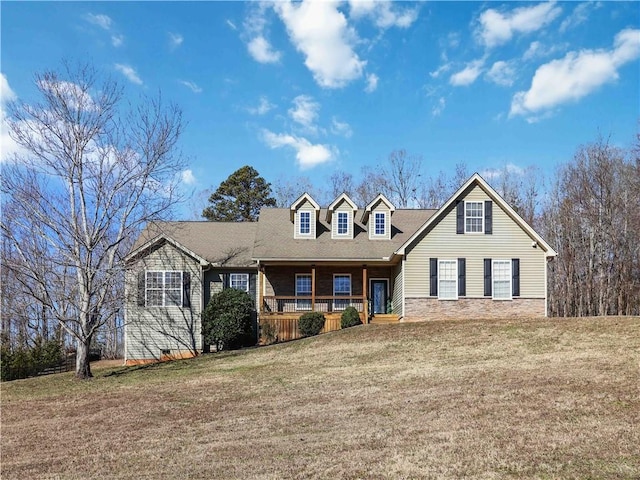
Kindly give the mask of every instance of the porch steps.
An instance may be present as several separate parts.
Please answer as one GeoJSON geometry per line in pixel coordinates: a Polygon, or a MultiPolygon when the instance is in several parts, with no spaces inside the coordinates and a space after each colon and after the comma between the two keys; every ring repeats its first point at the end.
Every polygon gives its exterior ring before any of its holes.
{"type": "Polygon", "coordinates": [[[374,324],[382,324],[397,323],[399,320],[398,315],[394,314],[375,314],[371,319],[369,323],[374,324]]]}

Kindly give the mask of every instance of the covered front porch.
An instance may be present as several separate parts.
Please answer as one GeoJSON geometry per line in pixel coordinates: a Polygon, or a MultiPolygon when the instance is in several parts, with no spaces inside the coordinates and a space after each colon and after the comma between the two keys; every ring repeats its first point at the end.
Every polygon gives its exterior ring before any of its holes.
{"type": "Polygon", "coordinates": [[[277,329],[279,341],[288,340],[300,337],[297,327],[297,321],[302,314],[313,311],[322,312],[326,319],[323,333],[340,329],[341,315],[349,305],[357,310],[363,323],[389,322],[398,321],[399,316],[394,311],[393,296],[397,267],[392,265],[334,264],[329,263],[317,264],[290,264],[261,264],[258,272],[259,292],[259,316],[261,325],[267,322],[277,329]]]}

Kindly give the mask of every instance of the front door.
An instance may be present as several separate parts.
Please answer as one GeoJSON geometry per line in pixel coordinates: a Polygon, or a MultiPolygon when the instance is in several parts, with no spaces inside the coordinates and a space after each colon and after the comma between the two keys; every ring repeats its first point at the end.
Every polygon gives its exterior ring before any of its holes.
{"type": "Polygon", "coordinates": [[[388,279],[372,279],[370,283],[370,289],[372,297],[372,304],[373,314],[387,314],[388,292],[388,279]]]}

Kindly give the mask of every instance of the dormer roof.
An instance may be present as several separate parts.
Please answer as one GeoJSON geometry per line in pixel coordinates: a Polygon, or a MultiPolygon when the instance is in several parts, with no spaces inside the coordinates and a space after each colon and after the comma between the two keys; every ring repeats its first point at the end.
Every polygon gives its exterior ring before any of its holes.
{"type": "Polygon", "coordinates": [[[363,212],[361,223],[365,224],[367,223],[369,216],[372,210],[373,210],[381,203],[385,204],[391,215],[395,211],[395,207],[383,194],[379,194],[377,197],[368,204],[363,212]]]}
{"type": "Polygon", "coordinates": [[[295,221],[295,213],[305,202],[309,202],[313,207],[316,212],[316,216],[319,211],[320,211],[320,207],[316,201],[309,194],[305,192],[305,193],[301,195],[298,199],[293,202],[290,208],[290,221],[293,222],[295,221]]]}
{"type": "Polygon", "coordinates": [[[354,214],[358,209],[357,205],[353,201],[346,193],[343,193],[335,199],[329,206],[327,209],[327,213],[326,218],[327,223],[331,223],[331,218],[334,211],[338,207],[343,203],[347,204],[354,214]]]}

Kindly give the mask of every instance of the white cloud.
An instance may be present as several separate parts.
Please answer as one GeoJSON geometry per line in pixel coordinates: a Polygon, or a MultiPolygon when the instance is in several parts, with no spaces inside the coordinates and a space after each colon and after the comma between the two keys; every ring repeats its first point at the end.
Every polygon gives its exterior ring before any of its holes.
{"type": "Polygon", "coordinates": [[[111,36],[111,41],[113,46],[115,47],[119,47],[123,45],[124,41],[124,35],[121,35],[115,34],[111,36]]]}
{"type": "Polygon", "coordinates": [[[260,96],[259,103],[257,107],[251,107],[247,108],[248,112],[253,115],[264,115],[274,108],[276,105],[271,104],[266,96],[260,96]]]}
{"type": "Polygon", "coordinates": [[[21,149],[13,139],[9,135],[9,126],[4,106],[8,102],[16,100],[16,95],[10,87],[5,75],[0,72],[0,163],[1,163],[9,159],[14,153],[19,153],[21,149]]]}
{"type": "Polygon", "coordinates": [[[494,47],[508,42],[516,33],[530,33],[538,30],[545,26],[554,20],[562,11],[561,7],[556,6],[555,2],[546,2],[530,7],[522,7],[516,8],[509,12],[503,13],[494,9],[489,9],[483,12],[478,19],[479,25],[475,32],[476,36],[481,43],[488,47],[494,47]]]}
{"type": "Polygon", "coordinates": [[[525,169],[512,163],[508,163],[501,168],[489,168],[484,170],[479,173],[484,179],[489,180],[494,180],[501,177],[506,173],[508,175],[524,176],[526,172],[525,169]]]}
{"type": "Polygon", "coordinates": [[[600,8],[603,4],[600,2],[585,2],[583,3],[579,3],[574,9],[572,13],[563,20],[559,28],[559,32],[564,32],[569,29],[577,26],[587,21],[592,10],[600,8]]]}
{"type": "Polygon", "coordinates": [[[498,85],[505,86],[512,86],[516,77],[517,72],[513,62],[497,61],[492,66],[486,74],[486,78],[490,81],[498,85]]]}
{"type": "Polygon", "coordinates": [[[378,0],[374,1],[364,0],[349,0],[350,12],[350,17],[355,19],[367,16],[371,18],[377,27],[384,29],[392,27],[407,28],[418,18],[418,8],[398,8],[396,3],[386,0],[378,0]]]}
{"type": "Polygon", "coordinates": [[[257,61],[261,63],[277,63],[281,57],[281,52],[275,51],[267,39],[261,35],[252,39],[247,45],[248,50],[251,56],[257,61]]]}
{"type": "Polygon", "coordinates": [[[618,69],[623,65],[640,57],[640,29],[624,29],[615,36],[613,50],[585,50],[569,52],[564,58],[552,61],[539,67],[535,73],[529,90],[516,93],[512,100],[510,116],[522,115],[531,117],[548,111],[563,103],[574,102],[591,93],[604,84],[618,79],[618,69]]]}
{"type": "Polygon", "coordinates": [[[445,98],[444,97],[440,97],[438,101],[434,106],[432,109],[432,116],[439,116],[445,108],[446,104],[445,98]]]}
{"type": "Polygon", "coordinates": [[[180,83],[188,88],[194,93],[200,93],[204,90],[200,87],[195,83],[190,81],[183,80],[179,80],[179,84],[180,83]]]}
{"type": "Polygon", "coordinates": [[[435,71],[429,72],[429,75],[433,78],[437,78],[442,74],[448,72],[451,68],[451,63],[449,62],[444,64],[439,67],[435,71]]]}
{"type": "Polygon", "coordinates": [[[122,73],[128,80],[135,84],[142,85],[143,82],[133,67],[123,64],[114,64],[115,69],[122,73]]]}
{"type": "Polygon", "coordinates": [[[168,32],[169,40],[169,45],[171,49],[175,49],[182,45],[184,39],[182,35],[178,33],[168,32]]]}
{"type": "Polygon", "coordinates": [[[95,110],[96,108],[94,101],[89,93],[78,85],[72,82],[64,81],[53,82],[45,80],[40,80],[38,83],[39,88],[60,98],[64,98],[65,101],[71,108],[83,111],[88,111],[95,110]]]}
{"type": "Polygon", "coordinates": [[[320,104],[314,101],[313,98],[307,95],[299,95],[293,99],[294,107],[288,110],[289,115],[294,121],[303,126],[314,131],[316,130],[315,123],[318,117],[318,112],[320,108],[320,104]]]}
{"type": "Polygon", "coordinates": [[[225,21],[228,26],[233,30],[237,30],[237,25],[236,27],[235,23],[228,19],[225,20],[225,21]]]}
{"type": "Polygon", "coordinates": [[[272,149],[285,147],[289,147],[295,150],[297,162],[301,169],[308,169],[331,161],[334,157],[334,153],[331,147],[320,144],[311,144],[307,139],[287,134],[276,134],[268,130],[263,130],[262,135],[263,141],[272,149]]]}
{"type": "Polygon", "coordinates": [[[189,185],[193,185],[197,183],[197,180],[191,169],[188,169],[181,172],[181,179],[184,184],[189,185]]]}
{"type": "Polygon", "coordinates": [[[112,20],[109,16],[102,14],[96,14],[88,13],[85,17],[86,20],[91,23],[98,26],[103,29],[107,31],[111,29],[112,24],[112,20]]]}
{"type": "Polygon", "coordinates": [[[336,135],[340,135],[346,138],[350,138],[353,134],[353,131],[350,125],[346,122],[341,122],[335,117],[333,117],[332,120],[331,132],[336,135]]]}
{"type": "Polygon", "coordinates": [[[348,26],[345,16],[339,11],[335,2],[318,2],[305,0],[300,3],[278,2],[274,4],[274,8],[286,26],[290,39],[297,49],[305,55],[305,65],[312,73],[316,82],[323,88],[340,88],[362,76],[366,61],[361,60],[352,48],[358,40],[354,29],[348,26]]]}
{"type": "Polygon", "coordinates": [[[525,52],[522,57],[525,61],[536,59],[549,56],[554,54],[567,48],[567,43],[553,43],[552,45],[548,46],[543,45],[540,41],[533,41],[525,52]]]}
{"type": "Polygon", "coordinates": [[[375,74],[371,74],[367,75],[367,82],[365,88],[365,92],[367,93],[371,93],[377,89],[379,77],[375,74]]]}
{"type": "Polygon", "coordinates": [[[480,59],[469,62],[464,69],[454,74],[450,78],[449,83],[454,86],[467,86],[473,83],[479,76],[483,72],[484,59],[480,59]]]}

